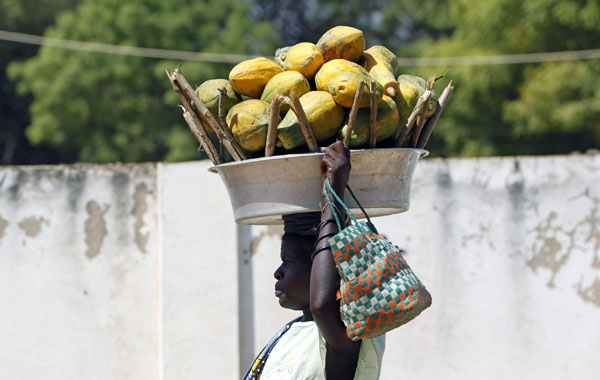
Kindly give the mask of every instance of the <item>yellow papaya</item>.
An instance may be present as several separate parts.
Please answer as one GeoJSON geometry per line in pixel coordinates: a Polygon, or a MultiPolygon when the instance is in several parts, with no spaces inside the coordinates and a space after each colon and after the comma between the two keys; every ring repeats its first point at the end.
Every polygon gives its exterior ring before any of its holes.
{"type": "Polygon", "coordinates": [[[398,69],[398,62],[397,57],[395,54],[385,47],[380,45],[375,45],[366,50],[365,52],[370,53],[374,53],[384,57],[391,67],[392,71],[395,75],[398,69]]]}
{"type": "MultiPolygon", "coordinates": [[[[335,103],[331,94],[323,91],[312,91],[303,95],[299,100],[306,115],[310,126],[313,132],[315,139],[319,142],[335,136],[344,118],[344,112],[343,108],[335,103]]],[[[278,126],[278,139],[284,148],[289,150],[307,144],[296,115],[293,110],[289,110],[278,126]]]]}
{"type": "MultiPolygon", "coordinates": [[[[370,105],[370,94],[369,83],[374,80],[371,76],[352,72],[342,72],[336,76],[330,81],[328,89],[337,104],[348,108],[352,107],[354,100],[360,81],[363,80],[366,85],[363,88],[362,96],[359,100],[358,108],[369,107],[370,105]]],[[[383,94],[383,87],[380,83],[375,82],[377,96],[380,100],[383,94]]]]}
{"type": "MultiPolygon", "coordinates": [[[[212,79],[204,82],[195,90],[202,102],[209,110],[214,117],[218,120],[218,102],[220,95],[219,89],[225,88],[227,93],[224,99],[224,105],[225,115],[230,110],[232,106],[236,104],[240,101],[236,95],[229,81],[225,79],[212,79]]],[[[206,129],[211,133],[212,129],[206,122],[205,125],[206,129]]]]}
{"type": "Polygon", "coordinates": [[[250,99],[241,102],[233,106],[229,111],[226,117],[227,123],[231,129],[233,136],[242,148],[248,151],[258,151],[265,148],[267,131],[270,115],[270,104],[261,100],[255,99],[250,99]]]}
{"type": "MultiPolygon", "coordinates": [[[[417,76],[406,74],[398,76],[398,83],[401,96],[403,97],[410,111],[409,116],[416,105],[419,97],[425,92],[426,88],[425,86],[426,82],[423,78],[417,76]]],[[[432,90],[432,95],[426,107],[426,118],[430,117],[436,112],[438,95],[432,90]]]]}
{"type": "Polygon", "coordinates": [[[287,70],[297,71],[309,79],[313,78],[324,62],[324,56],[316,45],[308,42],[304,42],[293,46],[287,53],[284,63],[284,69],[287,70]]]}
{"type": "MultiPolygon", "coordinates": [[[[378,142],[386,139],[393,135],[397,130],[399,126],[399,113],[395,102],[391,97],[384,95],[378,103],[376,126],[377,135],[376,140],[378,142]]],[[[369,123],[370,117],[370,109],[367,108],[358,110],[350,139],[350,148],[357,148],[368,144],[370,136],[370,127],[369,123]]],[[[338,134],[339,138],[343,139],[348,128],[348,116],[347,116],[341,129],[338,134]]]]}
{"type": "Polygon", "coordinates": [[[322,65],[315,77],[315,82],[317,90],[322,91],[328,91],[330,81],[341,72],[353,72],[365,75],[369,74],[362,66],[350,61],[342,59],[334,59],[322,65]]]}
{"type": "Polygon", "coordinates": [[[377,53],[365,51],[363,54],[362,58],[365,68],[373,78],[379,82],[384,88],[385,94],[392,97],[396,95],[399,90],[399,86],[394,73],[390,64],[385,57],[377,53]]]}
{"type": "Polygon", "coordinates": [[[323,54],[325,62],[335,59],[344,59],[355,62],[359,60],[365,48],[365,40],[361,30],[347,26],[336,26],[323,34],[317,43],[317,46],[323,54]]]}
{"type": "Polygon", "coordinates": [[[250,60],[246,60],[238,64],[230,71],[229,80],[234,90],[242,95],[246,95],[252,98],[259,98],[267,82],[275,75],[283,71],[282,67],[272,60],[262,57],[258,57],[250,60]]]}
{"type": "MultiPolygon", "coordinates": [[[[310,86],[308,80],[300,73],[296,71],[284,71],[272,77],[266,85],[261,96],[261,100],[270,103],[276,95],[289,96],[292,90],[299,97],[310,91],[310,86]]],[[[280,110],[283,115],[291,108],[287,104],[283,104],[280,110]]]]}

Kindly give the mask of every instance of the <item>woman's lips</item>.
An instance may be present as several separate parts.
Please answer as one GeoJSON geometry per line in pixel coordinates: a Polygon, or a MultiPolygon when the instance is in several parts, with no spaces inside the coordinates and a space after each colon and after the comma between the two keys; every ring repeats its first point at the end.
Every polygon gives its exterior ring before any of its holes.
{"type": "Polygon", "coordinates": [[[277,297],[281,297],[279,296],[283,293],[281,291],[276,289],[275,292],[275,296],[277,297]]]}

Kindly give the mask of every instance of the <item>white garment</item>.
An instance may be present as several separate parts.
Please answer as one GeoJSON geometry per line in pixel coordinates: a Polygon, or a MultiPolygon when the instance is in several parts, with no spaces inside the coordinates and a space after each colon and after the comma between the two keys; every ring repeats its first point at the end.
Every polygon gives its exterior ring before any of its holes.
{"type": "MultiPolygon", "coordinates": [[[[309,322],[295,322],[274,347],[266,362],[260,380],[325,380],[326,341],[313,320],[309,322]]],[[[363,339],[361,346],[354,380],[379,380],[382,359],[385,346],[385,335],[372,339],[363,339]]]]}

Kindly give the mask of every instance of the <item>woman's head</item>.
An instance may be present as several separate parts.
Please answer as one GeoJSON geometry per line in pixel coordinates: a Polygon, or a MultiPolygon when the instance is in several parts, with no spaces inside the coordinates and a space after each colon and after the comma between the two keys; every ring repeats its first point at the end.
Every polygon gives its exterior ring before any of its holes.
{"type": "Polygon", "coordinates": [[[310,304],[310,283],[311,263],[310,256],[313,251],[316,238],[314,236],[302,236],[286,232],[282,238],[281,250],[280,254],[282,263],[274,272],[274,276],[276,280],[275,289],[276,296],[279,298],[279,302],[282,307],[295,310],[305,310],[309,308],[310,304]]]}

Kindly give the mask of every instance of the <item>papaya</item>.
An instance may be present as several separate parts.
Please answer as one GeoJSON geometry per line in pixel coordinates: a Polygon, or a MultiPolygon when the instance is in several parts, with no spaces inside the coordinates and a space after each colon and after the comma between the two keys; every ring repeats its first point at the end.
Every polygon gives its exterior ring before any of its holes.
{"type": "Polygon", "coordinates": [[[387,95],[392,97],[396,95],[399,90],[399,86],[396,80],[394,72],[391,65],[385,57],[377,53],[365,51],[362,57],[365,69],[369,72],[370,75],[382,85],[386,94],[387,95]]]}
{"type": "Polygon", "coordinates": [[[323,54],[315,44],[304,42],[293,46],[287,53],[284,63],[284,69],[287,70],[297,71],[309,79],[313,78],[324,62],[323,54]]]}
{"type": "Polygon", "coordinates": [[[368,72],[361,66],[356,63],[342,59],[335,59],[323,64],[315,77],[315,83],[318,91],[328,91],[330,81],[340,73],[345,71],[368,75],[368,72]]]}
{"type": "MultiPolygon", "coordinates": [[[[214,117],[218,120],[218,102],[220,95],[219,89],[225,88],[227,93],[224,99],[224,106],[225,114],[236,104],[240,101],[236,95],[229,81],[225,79],[212,79],[204,82],[195,90],[200,99],[209,110],[214,117]]],[[[205,124],[207,131],[211,132],[212,128],[206,123],[205,124]]]]}
{"type": "MultiPolygon", "coordinates": [[[[399,114],[396,103],[391,97],[384,95],[378,103],[376,126],[377,135],[376,140],[378,142],[386,139],[393,135],[397,130],[399,126],[399,114]]],[[[369,127],[370,111],[369,107],[358,110],[351,136],[350,137],[350,148],[357,148],[368,144],[370,136],[370,125],[369,127]]],[[[348,128],[349,117],[347,116],[342,127],[338,133],[339,138],[343,139],[348,128]]]]}
{"type": "Polygon", "coordinates": [[[227,123],[231,129],[233,136],[242,148],[250,152],[258,151],[265,148],[267,132],[270,115],[270,104],[261,100],[255,99],[250,99],[241,102],[233,106],[229,111],[226,117],[227,123]]]}
{"type": "Polygon", "coordinates": [[[267,82],[275,75],[283,71],[282,67],[272,60],[262,57],[252,59],[243,61],[235,66],[230,72],[229,76],[229,80],[233,89],[238,93],[254,98],[259,98],[267,82]]]}
{"type": "MultiPolygon", "coordinates": [[[[402,129],[406,124],[410,115],[417,103],[419,98],[425,90],[425,80],[417,76],[406,74],[398,76],[399,92],[393,98],[397,105],[400,118],[400,125],[398,129],[394,134],[394,139],[398,138],[402,129]]],[[[435,113],[437,106],[437,94],[432,90],[432,95],[427,105],[426,118],[430,117],[435,113]]]]}
{"type": "MultiPolygon", "coordinates": [[[[369,107],[370,105],[370,93],[369,84],[373,79],[371,76],[352,72],[342,72],[336,76],[330,81],[328,89],[337,104],[344,107],[351,108],[353,104],[354,100],[360,81],[363,80],[366,84],[363,88],[362,96],[359,100],[358,108],[369,107]]],[[[375,82],[377,96],[380,100],[383,94],[383,87],[380,83],[375,82]]]]}
{"type": "MultiPolygon", "coordinates": [[[[411,110],[407,113],[410,114],[416,105],[419,97],[426,91],[426,80],[417,76],[406,74],[398,76],[398,82],[400,93],[404,100],[407,106],[411,110]]],[[[431,116],[436,112],[438,95],[433,90],[431,97],[427,105],[425,117],[427,118],[431,116]]]]}
{"type": "Polygon", "coordinates": [[[274,61],[280,65],[282,68],[284,65],[284,63],[286,59],[288,51],[291,49],[291,46],[285,46],[287,47],[283,47],[276,50],[275,53],[274,61]]]}
{"type": "MultiPolygon", "coordinates": [[[[284,71],[272,77],[266,85],[261,96],[261,100],[270,103],[276,95],[289,96],[292,89],[298,97],[299,97],[310,91],[310,86],[308,80],[300,73],[296,71],[284,71]]],[[[290,108],[288,104],[283,104],[280,109],[282,114],[285,114],[290,108]]]]}
{"type": "Polygon", "coordinates": [[[325,32],[317,42],[317,46],[323,54],[324,60],[326,62],[336,59],[344,59],[355,62],[359,60],[365,48],[365,41],[363,33],[361,30],[347,26],[336,26],[325,32]]]}
{"type": "Polygon", "coordinates": [[[411,108],[410,107],[400,92],[393,97],[397,107],[399,114],[399,126],[398,130],[394,134],[394,141],[398,138],[402,129],[406,124],[410,115],[415,107],[411,108]]]}
{"type": "MultiPolygon", "coordinates": [[[[344,111],[342,107],[336,104],[331,94],[323,91],[312,91],[303,95],[299,100],[306,115],[310,126],[313,132],[315,139],[319,142],[335,136],[344,118],[344,111]]],[[[288,150],[304,145],[306,142],[296,115],[293,110],[289,110],[278,126],[278,139],[284,148],[288,150]]]]}
{"type": "Polygon", "coordinates": [[[374,53],[384,57],[386,61],[390,64],[393,73],[395,76],[398,69],[398,63],[397,56],[387,48],[380,45],[376,45],[371,47],[364,52],[369,53],[374,53]]]}

